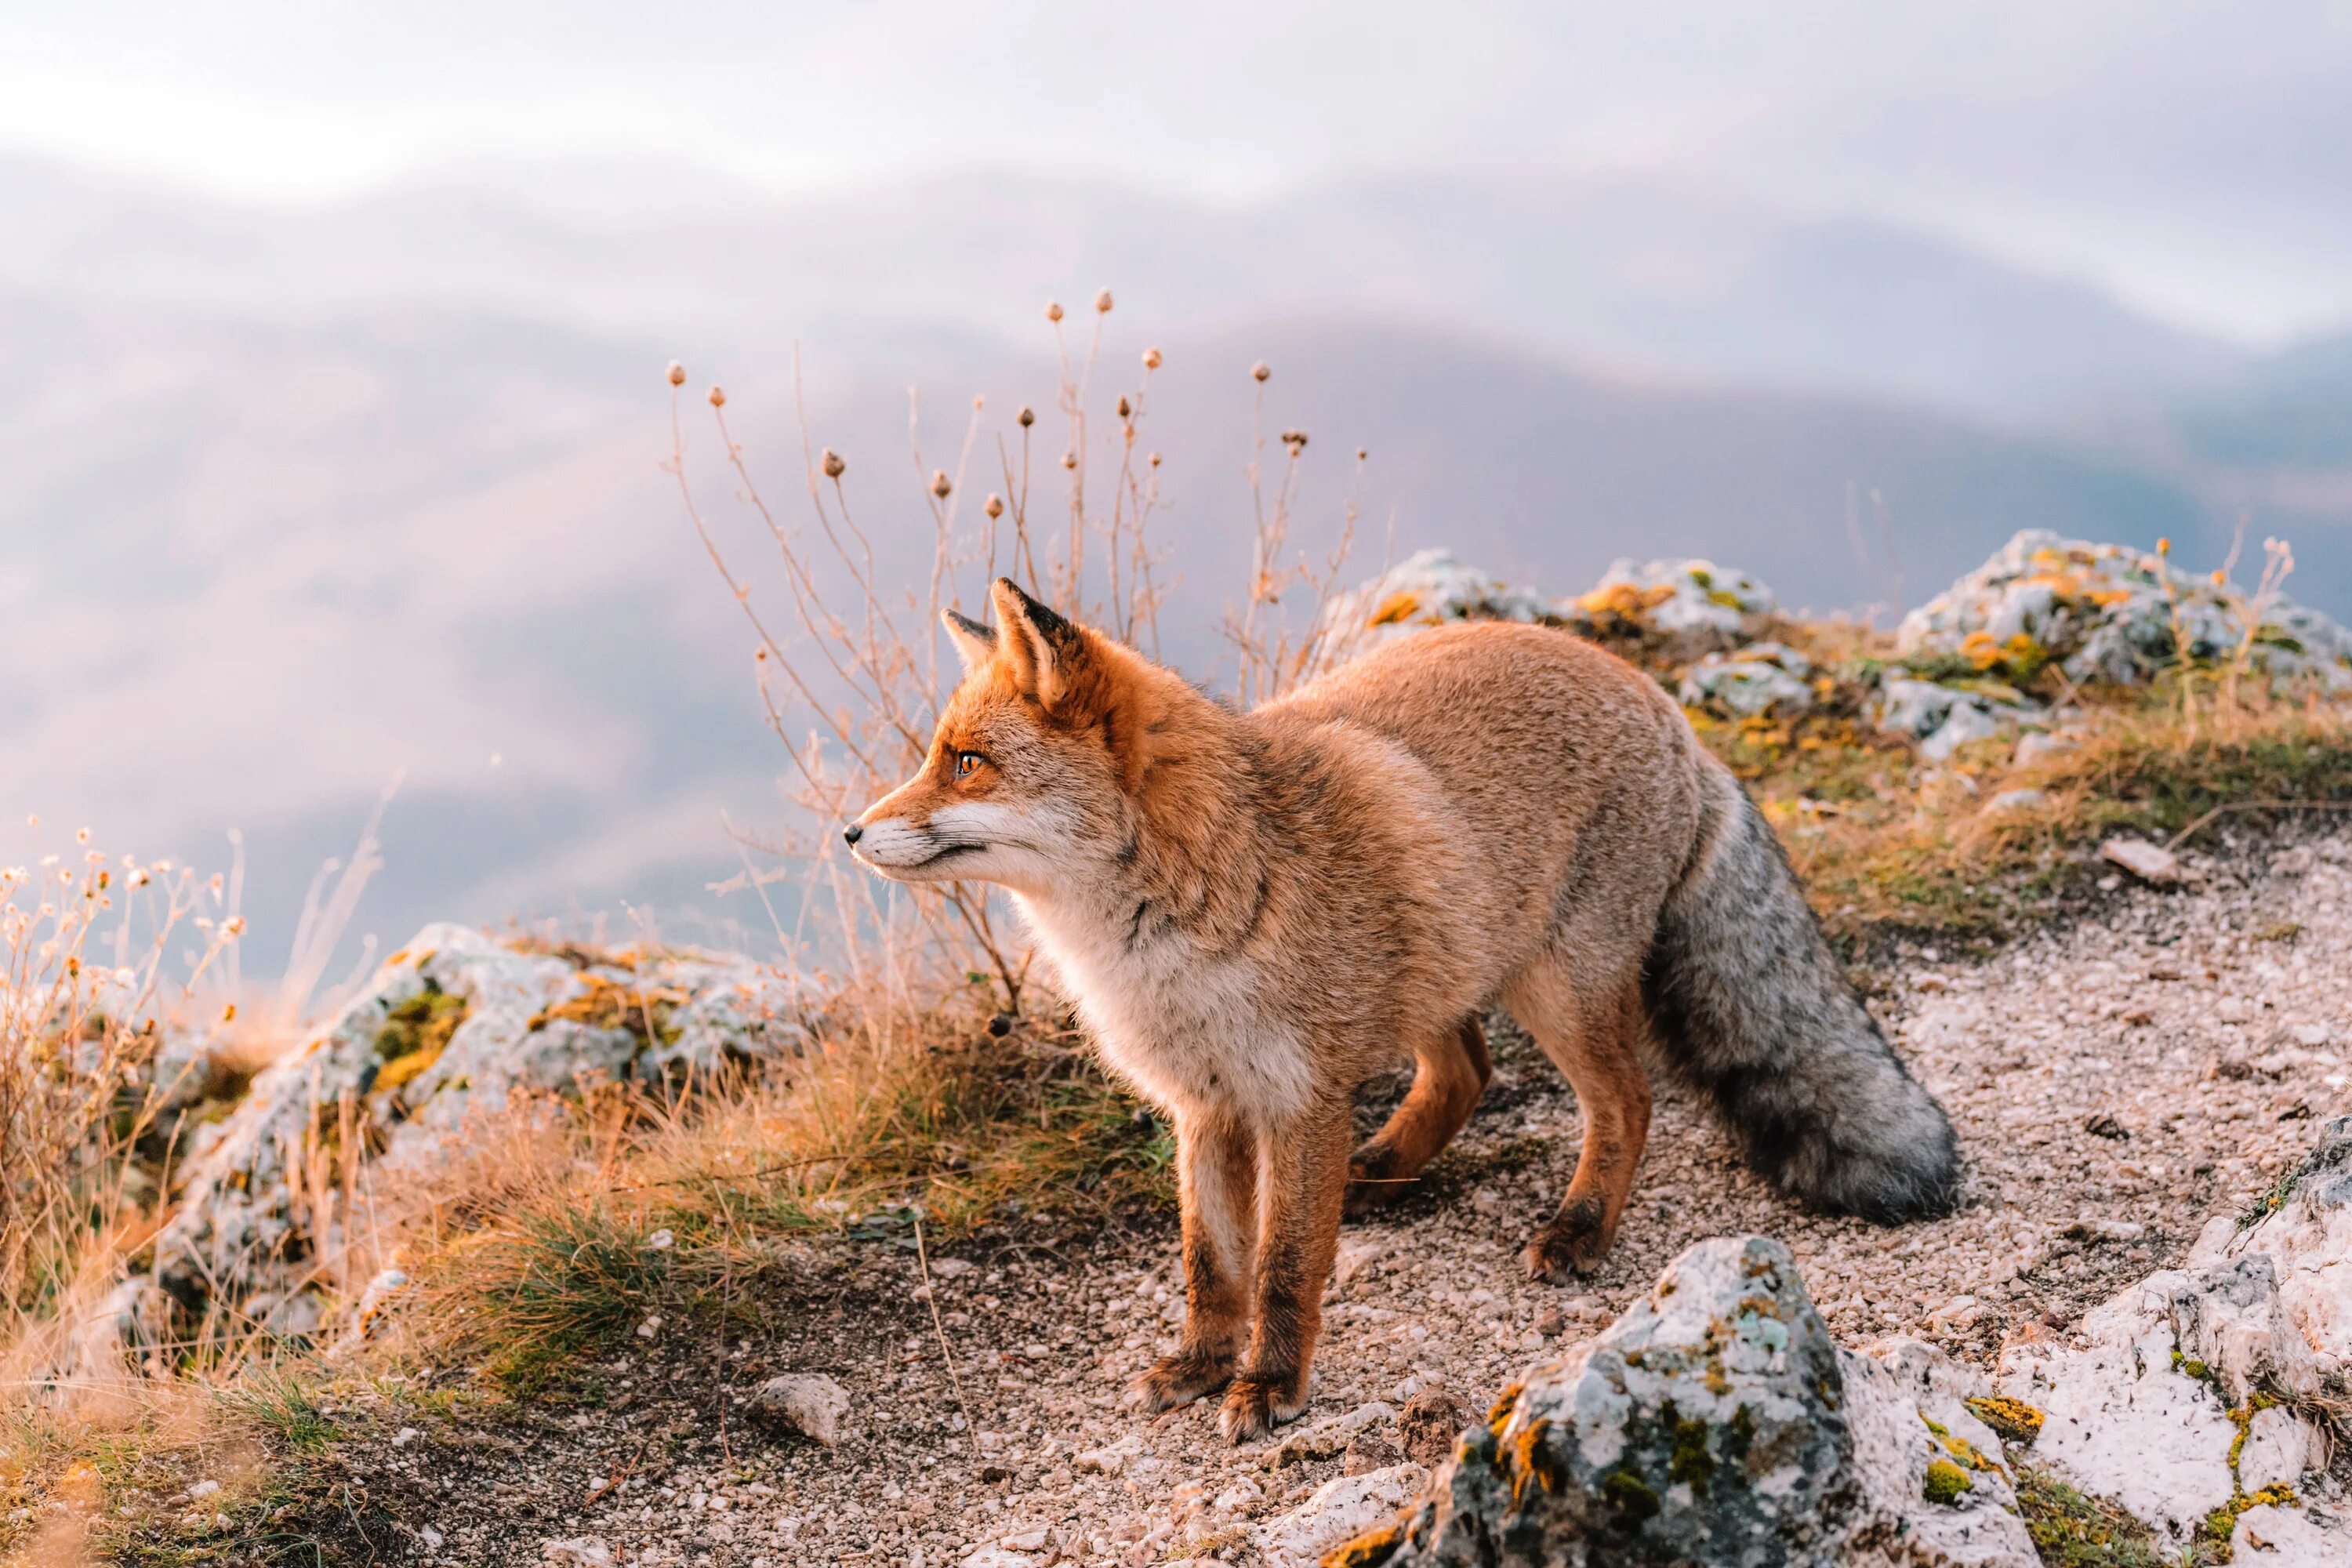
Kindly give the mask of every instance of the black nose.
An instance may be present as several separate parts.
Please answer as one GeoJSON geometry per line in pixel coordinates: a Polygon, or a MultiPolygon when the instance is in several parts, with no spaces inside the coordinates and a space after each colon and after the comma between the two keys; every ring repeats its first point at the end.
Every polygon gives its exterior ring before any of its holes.
{"type": "Polygon", "coordinates": [[[843,837],[846,843],[853,846],[858,842],[862,836],[863,828],[854,822],[844,828],[843,837]]]}

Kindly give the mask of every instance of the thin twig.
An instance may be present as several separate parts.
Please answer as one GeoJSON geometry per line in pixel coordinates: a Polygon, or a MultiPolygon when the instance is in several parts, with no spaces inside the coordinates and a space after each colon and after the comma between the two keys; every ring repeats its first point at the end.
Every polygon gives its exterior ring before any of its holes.
{"type": "Polygon", "coordinates": [[[2352,811],[2352,801],[2279,800],[2256,800],[2226,803],[2209,810],[2168,840],[2163,847],[2172,850],[2224,814],[2242,811],[2294,810],[2352,811]]]}
{"type": "Polygon", "coordinates": [[[967,1435],[976,1457],[981,1452],[976,1426],[971,1408],[963,1394],[956,1363],[944,1331],[943,1321],[938,1306],[936,1289],[929,1272],[920,1213],[914,1214],[914,1233],[925,1294],[944,1362],[960,1412],[965,1419],[967,1435]]]}

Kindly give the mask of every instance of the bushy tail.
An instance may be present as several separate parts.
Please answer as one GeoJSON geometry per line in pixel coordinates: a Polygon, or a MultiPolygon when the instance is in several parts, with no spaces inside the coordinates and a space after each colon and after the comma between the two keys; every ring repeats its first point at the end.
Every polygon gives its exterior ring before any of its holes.
{"type": "Polygon", "coordinates": [[[1803,898],[1780,843],[1738,781],[1710,762],[1708,802],[1694,857],[1664,906],[1644,976],[1645,1001],[1670,1059],[1711,1096],[1739,1138],[1752,1165],[1783,1190],[1821,1207],[1887,1223],[1948,1213],[1958,1201],[1958,1168],[1956,1137],[1941,1107],[1906,1070],[1843,973],[1803,898]]]}

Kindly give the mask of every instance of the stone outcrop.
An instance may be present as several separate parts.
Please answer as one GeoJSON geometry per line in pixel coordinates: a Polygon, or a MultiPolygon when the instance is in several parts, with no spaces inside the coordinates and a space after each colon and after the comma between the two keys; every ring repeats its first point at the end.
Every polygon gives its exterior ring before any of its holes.
{"type": "MultiPolygon", "coordinates": [[[[152,1284],[186,1310],[231,1304],[282,1335],[319,1334],[328,1302],[298,1286],[309,1260],[339,1246],[339,1236],[312,1234],[320,1206],[302,1198],[299,1167],[325,1156],[339,1181],[351,1139],[365,1181],[379,1184],[444,1159],[447,1143],[480,1109],[501,1107],[515,1091],[570,1092],[595,1080],[665,1080],[798,1052],[806,1038],[773,974],[747,960],[662,950],[613,953],[504,942],[466,926],[433,924],[389,959],[332,1023],[306,1047],[267,1068],[189,1165],[180,1203],[154,1243],[152,1278],[128,1281],[108,1320],[129,1331],[152,1319],[160,1305],[145,1294],[152,1284]]],[[[393,1269],[378,1276],[356,1310],[369,1313],[403,1281],[393,1269]]]]}
{"type": "Polygon", "coordinates": [[[1897,641],[1904,655],[1943,654],[1985,664],[2056,662],[2074,683],[2138,684],[2176,659],[2176,640],[2196,662],[2219,663],[2235,658],[2242,648],[2251,666],[2273,676],[2315,679],[2333,690],[2352,683],[2352,635],[2329,618],[2273,593],[2266,599],[2171,565],[2158,555],[2126,546],[2063,539],[2048,531],[2021,531],[1984,564],[1904,618],[1897,641]]]}
{"type": "Polygon", "coordinates": [[[1506,1393],[1487,1423],[1466,1431],[1427,1495],[1400,1518],[1330,1552],[1325,1563],[1365,1568],[1526,1568],[1612,1564],[1910,1564],[1916,1568],[2027,1568],[2035,1562],[1996,1436],[1964,1404],[1982,1390],[1971,1373],[1919,1342],[1894,1342],[1871,1357],[1837,1346],[1808,1297],[1791,1255],[1779,1242],[1750,1236],[1703,1241],[1673,1263],[1649,1296],[1606,1331],[1506,1393]]]}
{"type": "Polygon", "coordinates": [[[2005,1348],[1998,1372],[2000,1393],[2042,1412],[2032,1457],[2084,1491],[2115,1501],[2176,1544],[2228,1542],[2248,1528],[2271,1543],[2260,1560],[2275,1567],[2352,1562],[2352,1518],[2322,1501],[2306,1478],[2324,1462],[2331,1437],[2318,1413],[2341,1408],[2352,1360],[2352,1116],[2327,1122],[2313,1152],[2267,1199],[2261,1214],[2210,1220],[2182,1268],[2154,1272],[2084,1316],[2077,1343],[2032,1339],[2005,1348]]]}

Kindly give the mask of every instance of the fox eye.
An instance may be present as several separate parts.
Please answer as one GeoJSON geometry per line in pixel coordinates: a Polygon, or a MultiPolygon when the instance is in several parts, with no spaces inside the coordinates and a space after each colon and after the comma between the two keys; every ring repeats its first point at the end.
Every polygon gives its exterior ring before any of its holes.
{"type": "Polygon", "coordinates": [[[960,780],[970,777],[975,772],[984,760],[981,754],[971,751],[962,751],[956,753],[954,763],[955,777],[960,780]]]}

